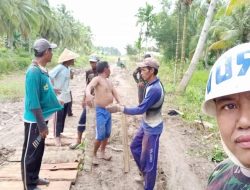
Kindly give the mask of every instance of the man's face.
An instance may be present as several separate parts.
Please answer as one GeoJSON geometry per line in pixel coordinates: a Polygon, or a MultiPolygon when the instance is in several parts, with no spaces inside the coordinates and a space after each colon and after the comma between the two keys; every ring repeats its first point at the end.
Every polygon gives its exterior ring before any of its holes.
{"type": "Polygon", "coordinates": [[[92,70],[96,70],[96,66],[97,62],[90,62],[90,63],[92,70]]]}
{"type": "Polygon", "coordinates": [[[52,48],[51,50],[50,48],[46,50],[44,56],[45,54],[46,60],[47,64],[49,61],[50,63],[53,55],[52,50],[52,48]]]}
{"type": "Polygon", "coordinates": [[[154,70],[151,68],[145,67],[141,67],[140,70],[141,75],[143,79],[147,81],[152,77],[153,73],[154,70]]]}
{"type": "Polygon", "coordinates": [[[108,67],[104,69],[104,71],[106,74],[106,75],[108,79],[111,73],[110,66],[108,66],[108,67]]]}
{"type": "Polygon", "coordinates": [[[243,92],[245,93],[240,93],[222,97],[215,100],[217,121],[218,123],[221,136],[228,149],[233,153],[244,166],[250,168],[250,110],[250,92],[243,92]]]}

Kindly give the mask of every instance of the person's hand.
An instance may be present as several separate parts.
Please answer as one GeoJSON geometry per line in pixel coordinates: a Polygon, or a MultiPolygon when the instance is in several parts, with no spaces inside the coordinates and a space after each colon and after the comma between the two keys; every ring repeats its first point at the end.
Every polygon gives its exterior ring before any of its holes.
{"type": "Polygon", "coordinates": [[[86,95],[85,101],[86,105],[90,106],[88,107],[93,107],[94,97],[94,96],[90,94],[91,95],[86,95]]]}
{"type": "Polygon", "coordinates": [[[124,111],[124,106],[118,104],[116,105],[110,105],[105,108],[111,113],[122,112],[124,111]]]}
{"type": "Polygon", "coordinates": [[[139,82],[138,85],[138,87],[144,87],[144,83],[143,82],[139,82]]]}
{"type": "Polygon", "coordinates": [[[56,95],[60,95],[61,94],[61,90],[59,89],[54,88],[54,90],[56,94],[56,95]]]}
{"type": "Polygon", "coordinates": [[[43,129],[39,131],[40,135],[43,139],[45,139],[49,133],[48,128],[49,127],[47,127],[43,128],[43,129]]]}
{"type": "Polygon", "coordinates": [[[86,102],[84,101],[82,101],[82,108],[85,108],[86,106],[86,102]]]}

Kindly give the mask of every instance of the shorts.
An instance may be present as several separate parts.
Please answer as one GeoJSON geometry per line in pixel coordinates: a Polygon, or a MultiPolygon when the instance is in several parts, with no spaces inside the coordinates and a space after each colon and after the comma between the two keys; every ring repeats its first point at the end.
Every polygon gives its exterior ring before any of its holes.
{"type": "Polygon", "coordinates": [[[112,125],[111,113],[104,108],[100,107],[96,107],[96,140],[102,141],[103,140],[110,137],[111,131],[111,123],[112,125]]]}

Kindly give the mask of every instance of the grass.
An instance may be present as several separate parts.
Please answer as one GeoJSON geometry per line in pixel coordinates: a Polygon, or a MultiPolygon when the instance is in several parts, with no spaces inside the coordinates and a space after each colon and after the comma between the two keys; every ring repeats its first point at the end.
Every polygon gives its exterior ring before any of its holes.
{"type": "Polygon", "coordinates": [[[19,71],[11,74],[6,75],[2,75],[0,81],[0,102],[7,101],[14,101],[19,100],[24,97],[24,72],[19,71]]]}
{"type": "Polygon", "coordinates": [[[214,128],[206,128],[201,134],[201,143],[204,148],[191,150],[190,153],[195,155],[197,154],[201,156],[205,157],[209,160],[216,162],[222,161],[226,156],[224,152],[220,142],[220,138],[216,122],[214,118],[209,117],[202,113],[201,108],[202,102],[204,101],[206,84],[208,78],[209,72],[208,70],[204,70],[198,69],[194,72],[192,77],[184,93],[182,94],[178,94],[174,91],[179,83],[175,81],[173,72],[174,70],[173,63],[169,62],[170,63],[165,63],[161,64],[159,72],[159,76],[161,80],[164,85],[166,92],[166,104],[171,108],[177,109],[183,113],[182,117],[186,122],[190,124],[189,126],[195,126],[195,120],[199,120],[201,119],[212,124],[214,128]],[[208,136],[211,135],[209,138],[205,138],[205,136],[208,136]]]}

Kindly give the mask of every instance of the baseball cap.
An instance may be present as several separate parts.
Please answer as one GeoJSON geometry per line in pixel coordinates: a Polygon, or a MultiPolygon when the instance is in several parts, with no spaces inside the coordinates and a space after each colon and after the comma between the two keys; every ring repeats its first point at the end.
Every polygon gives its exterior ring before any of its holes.
{"type": "Polygon", "coordinates": [[[144,54],[144,58],[143,56],[144,60],[146,58],[148,58],[152,56],[148,53],[144,54]]]}
{"type": "Polygon", "coordinates": [[[33,49],[37,51],[38,52],[43,52],[48,49],[50,48],[53,49],[57,47],[57,45],[53,43],[51,43],[47,40],[43,38],[39,38],[41,39],[38,39],[34,42],[33,47],[33,49]]]}
{"type": "Polygon", "coordinates": [[[89,59],[89,62],[96,62],[100,61],[99,57],[98,57],[95,55],[91,55],[89,59]]]}
{"type": "Polygon", "coordinates": [[[144,58],[143,62],[138,63],[137,66],[140,67],[151,67],[157,69],[159,68],[159,65],[156,60],[150,57],[145,59],[144,58]]]}
{"type": "Polygon", "coordinates": [[[62,63],[66,61],[73,60],[79,57],[79,54],[75,53],[71,51],[66,48],[64,50],[59,57],[58,62],[58,63],[62,63]]]}

